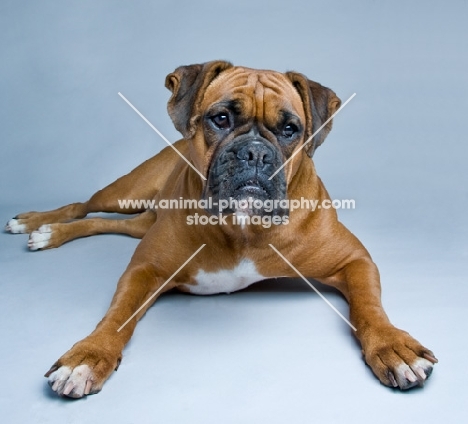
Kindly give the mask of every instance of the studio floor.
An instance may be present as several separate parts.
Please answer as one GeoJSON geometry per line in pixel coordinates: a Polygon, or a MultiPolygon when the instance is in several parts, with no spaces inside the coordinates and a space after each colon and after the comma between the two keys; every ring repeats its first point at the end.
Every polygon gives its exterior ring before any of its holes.
{"type": "MultiPolygon", "coordinates": [[[[59,399],[50,389],[43,375],[57,358],[75,342],[89,333],[105,312],[118,279],[138,241],[124,236],[106,235],[77,240],[56,249],[34,252],[26,251],[27,235],[0,234],[1,292],[0,296],[3,384],[0,390],[0,408],[9,423],[89,423],[108,422],[131,423],[237,423],[241,422],[300,423],[314,421],[332,423],[365,422],[392,423],[396,422],[443,423],[449,411],[452,422],[463,422],[468,416],[463,387],[468,373],[464,367],[467,329],[466,312],[467,285],[464,280],[465,260],[453,260],[462,246],[453,245],[441,258],[430,244],[388,230],[372,228],[364,237],[375,248],[384,282],[384,304],[395,325],[405,329],[434,351],[440,361],[425,387],[403,392],[380,385],[361,357],[360,348],[347,325],[301,280],[278,279],[258,283],[243,291],[231,294],[202,297],[172,292],[162,296],[141,320],[132,340],[125,350],[122,363],[99,394],[80,400],[59,399]]],[[[316,286],[343,315],[347,316],[348,306],[338,293],[315,282],[316,286]]],[[[16,213],[16,209],[2,207],[0,214],[5,218],[16,213]]]]}

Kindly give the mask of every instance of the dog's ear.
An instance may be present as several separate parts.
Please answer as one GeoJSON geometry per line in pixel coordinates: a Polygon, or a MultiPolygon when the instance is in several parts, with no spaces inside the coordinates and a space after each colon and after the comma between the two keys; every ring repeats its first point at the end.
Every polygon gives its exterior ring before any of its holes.
{"type": "Polygon", "coordinates": [[[202,64],[197,64],[179,67],[173,72],[166,76],[165,85],[172,93],[168,103],[168,112],[173,122],[176,129],[187,139],[192,138],[196,130],[196,126],[197,122],[200,117],[199,110],[200,105],[203,99],[203,94],[210,83],[221,73],[225,70],[234,66],[230,63],[225,61],[213,61],[202,64]]]}
{"type": "MultiPolygon", "coordinates": [[[[299,93],[302,99],[306,116],[305,141],[321,127],[336,111],[341,106],[341,101],[332,90],[316,82],[310,80],[302,74],[295,72],[287,72],[286,75],[291,81],[293,85],[299,93]]],[[[308,155],[312,157],[316,148],[322,144],[332,127],[332,119],[314,137],[305,148],[308,155]]]]}

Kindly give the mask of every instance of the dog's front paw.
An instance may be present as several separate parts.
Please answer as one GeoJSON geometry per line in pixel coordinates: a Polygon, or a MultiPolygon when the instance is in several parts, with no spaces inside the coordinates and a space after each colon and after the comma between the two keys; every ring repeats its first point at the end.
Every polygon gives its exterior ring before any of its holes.
{"type": "Polygon", "coordinates": [[[423,386],[431,374],[433,369],[433,365],[438,362],[433,353],[418,342],[407,333],[394,327],[385,327],[383,328],[375,329],[369,333],[363,343],[365,360],[382,383],[391,387],[397,387],[404,390],[417,386],[423,386]]]}
{"type": "Polygon", "coordinates": [[[98,393],[114,369],[117,369],[121,358],[120,354],[114,354],[107,350],[85,339],[75,345],[57,361],[45,375],[48,379],[48,383],[52,390],[61,396],[65,396],[73,398],[80,398],[86,395],[98,393]]]}

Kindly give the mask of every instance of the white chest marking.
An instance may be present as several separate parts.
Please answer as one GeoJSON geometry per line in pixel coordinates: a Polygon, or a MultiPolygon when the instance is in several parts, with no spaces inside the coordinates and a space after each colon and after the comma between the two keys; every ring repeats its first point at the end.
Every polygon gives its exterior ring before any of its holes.
{"type": "Polygon", "coordinates": [[[190,285],[188,284],[184,286],[191,294],[206,295],[224,293],[229,293],[243,289],[255,282],[265,279],[265,277],[258,273],[254,263],[249,260],[242,260],[234,269],[226,270],[221,270],[214,272],[207,272],[200,270],[194,278],[198,285],[190,285]]]}

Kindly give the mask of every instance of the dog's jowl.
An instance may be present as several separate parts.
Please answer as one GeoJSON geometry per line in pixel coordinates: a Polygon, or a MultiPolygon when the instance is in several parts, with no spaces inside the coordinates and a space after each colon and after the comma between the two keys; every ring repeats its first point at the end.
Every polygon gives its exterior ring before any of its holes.
{"type": "Polygon", "coordinates": [[[152,295],[175,288],[196,294],[226,293],[241,289],[264,278],[297,276],[296,271],[278,256],[277,250],[303,275],[337,288],[349,302],[350,318],[366,362],[384,385],[405,389],[424,384],[436,361],[434,354],[405,332],[392,326],[381,305],[379,273],[369,254],[356,237],[339,222],[334,208],[289,208],[291,200],[312,199],[319,203],[331,200],[316,172],[311,157],[333,127],[331,120],[306,144],[309,139],[340,107],[341,102],[333,91],[296,72],[283,73],[238,67],[222,60],[208,63],[180,67],[166,77],[166,86],[172,93],[168,105],[168,112],[176,128],[183,136],[172,148],[168,147],[129,173],[93,195],[87,202],[68,205],[53,211],[23,213],[8,222],[6,230],[12,233],[30,233],[28,245],[31,250],[51,249],[76,238],[102,233],[123,233],[142,239],[118,285],[109,310],[93,332],[75,345],[55,362],[46,375],[52,390],[60,395],[78,398],[101,391],[104,383],[120,363],[123,350],[138,322],[157,295],[145,304],[152,295]],[[137,215],[127,220],[83,219],[90,212],[117,212],[137,215]],[[122,207],[122,199],[146,201],[129,203],[122,207]],[[170,206],[145,208],[145,204],[170,206]]]}

